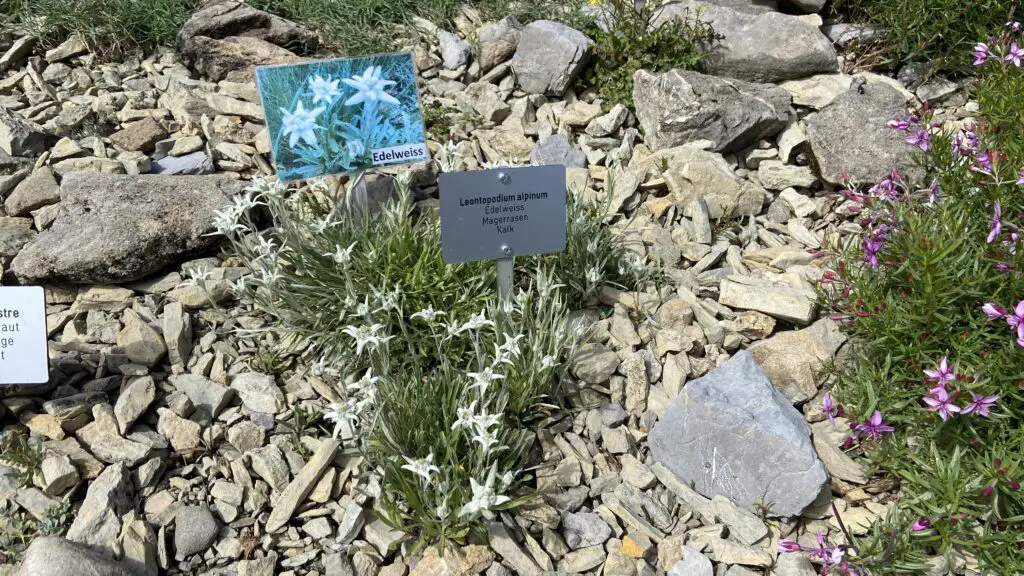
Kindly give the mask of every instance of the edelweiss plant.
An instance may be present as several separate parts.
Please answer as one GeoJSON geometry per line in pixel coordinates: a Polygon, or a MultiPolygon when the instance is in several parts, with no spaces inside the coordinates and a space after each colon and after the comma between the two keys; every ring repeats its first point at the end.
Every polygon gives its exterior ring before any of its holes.
{"type": "Polygon", "coordinates": [[[837,256],[835,270],[823,276],[824,290],[838,320],[852,333],[858,354],[839,374],[835,398],[826,395],[824,409],[831,419],[842,412],[860,421],[845,448],[870,457],[879,471],[899,483],[897,507],[891,516],[880,521],[868,537],[849,542],[846,558],[854,570],[880,575],[924,572],[928,557],[962,558],[981,574],[1015,574],[1024,570],[1020,518],[1024,517],[1024,496],[1019,489],[1024,470],[1020,447],[1024,445],[1024,395],[1021,376],[1024,372],[1024,285],[1019,228],[1024,217],[1024,114],[1018,104],[1024,81],[1019,23],[1010,22],[1004,32],[975,47],[974,56],[981,75],[974,93],[987,117],[963,124],[938,124],[928,109],[911,117],[894,119],[889,126],[906,133],[908,145],[917,146],[927,185],[913,186],[897,173],[866,190],[851,187],[845,193],[864,230],[862,242],[837,256]]]}
{"type": "Polygon", "coordinates": [[[235,283],[234,292],[274,319],[275,329],[306,341],[305,354],[313,376],[336,383],[339,401],[324,407],[323,415],[336,437],[365,454],[372,473],[380,476],[378,514],[394,526],[418,536],[418,544],[466,537],[479,521],[524,501],[530,426],[556,408],[557,386],[578,335],[567,329],[568,312],[615,279],[632,289],[651,274],[627,261],[620,242],[600,225],[601,212],[574,200],[569,203],[569,251],[578,261],[564,255],[520,259],[514,297],[502,304],[496,303],[493,263],[443,264],[438,220],[416,212],[410,198],[408,176],[394,181],[397,198],[372,216],[364,211],[358,219],[340,189],[323,180],[293,191],[273,181],[256,181],[249,191],[216,216],[217,227],[252,272],[235,283]],[[580,270],[593,270],[584,284],[576,281],[580,270]],[[270,215],[270,226],[260,229],[258,215],[270,215]]]}

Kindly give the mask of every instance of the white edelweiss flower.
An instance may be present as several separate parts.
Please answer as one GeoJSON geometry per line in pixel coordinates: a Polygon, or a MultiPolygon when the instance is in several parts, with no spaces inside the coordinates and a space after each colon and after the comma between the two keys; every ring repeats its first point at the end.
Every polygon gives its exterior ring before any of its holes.
{"type": "MultiPolygon", "coordinates": [[[[322,218],[316,220],[312,224],[312,229],[316,235],[322,234],[328,230],[331,227],[337,223],[332,219],[333,214],[328,214],[322,218]]],[[[334,256],[334,253],[329,253],[325,256],[334,256]]]]}
{"type": "Polygon", "coordinates": [[[494,322],[485,318],[485,311],[482,310],[478,315],[471,316],[470,319],[459,328],[459,332],[470,330],[478,330],[486,326],[495,327],[494,322]]]}
{"type": "Polygon", "coordinates": [[[589,269],[586,274],[586,279],[589,283],[594,284],[598,283],[602,279],[602,275],[599,269],[596,266],[589,269]]]}
{"type": "Polygon", "coordinates": [[[284,108],[280,108],[282,115],[282,135],[289,135],[289,147],[294,148],[297,143],[301,139],[311,146],[318,146],[314,130],[320,128],[316,123],[316,118],[327,109],[322,107],[311,110],[305,110],[301,101],[298,101],[294,111],[289,111],[284,108]]]}
{"type": "Polygon", "coordinates": [[[350,400],[344,403],[333,403],[324,411],[323,416],[326,420],[333,421],[335,425],[332,437],[336,439],[341,431],[343,430],[346,422],[353,423],[358,421],[358,409],[355,404],[354,400],[350,400]]]}
{"type": "Polygon", "coordinates": [[[372,367],[370,367],[362,377],[357,381],[347,386],[347,389],[351,391],[361,391],[367,389],[374,388],[381,377],[376,377],[372,376],[372,367]]]}
{"type": "Polygon", "coordinates": [[[394,337],[392,336],[382,337],[377,334],[384,326],[381,324],[374,324],[371,326],[365,326],[357,327],[349,325],[341,331],[355,340],[357,356],[362,354],[363,348],[376,349],[394,337]]]}
{"type": "Polygon", "coordinates": [[[485,455],[490,454],[493,446],[497,445],[499,441],[495,433],[490,430],[478,428],[475,432],[471,439],[480,445],[485,455]]]}
{"type": "Polygon", "coordinates": [[[556,359],[551,355],[545,355],[541,360],[541,367],[545,369],[554,367],[557,363],[556,359]]]}
{"type": "Polygon", "coordinates": [[[490,414],[484,413],[482,414],[474,415],[469,418],[470,425],[478,432],[488,432],[491,428],[500,424],[501,418],[501,414],[490,414]]]}
{"type": "Polygon", "coordinates": [[[244,275],[233,281],[228,281],[229,291],[237,298],[242,298],[248,295],[248,290],[246,286],[247,279],[244,275]]]}
{"type": "Polygon", "coordinates": [[[446,521],[450,512],[448,505],[448,494],[446,493],[441,502],[435,509],[435,514],[438,519],[442,521],[446,521]]]}
{"type": "Polygon", "coordinates": [[[497,495],[494,491],[493,486],[495,479],[496,467],[492,466],[487,478],[483,484],[479,483],[475,478],[470,478],[471,489],[473,494],[471,500],[460,509],[459,515],[463,517],[474,517],[478,514],[482,514],[485,518],[492,518],[493,514],[490,510],[494,507],[510,501],[509,497],[502,495],[497,495]]]}
{"type": "Polygon", "coordinates": [[[211,275],[211,269],[204,267],[193,267],[186,270],[190,283],[197,285],[199,285],[209,279],[211,275]]]}
{"type": "Polygon", "coordinates": [[[326,78],[322,78],[319,74],[309,80],[309,87],[313,94],[312,102],[314,105],[321,101],[329,105],[333,103],[335,99],[341,95],[341,91],[339,87],[339,80],[331,80],[330,74],[326,78]]]}
{"type": "Polygon", "coordinates": [[[264,285],[268,287],[275,286],[279,280],[283,278],[279,268],[275,267],[271,268],[272,269],[265,268],[261,270],[261,280],[264,285]]]}
{"type": "Polygon", "coordinates": [[[598,237],[594,236],[587,244],[586,247],[586,251],[591,254],[596,254],[598,247],[598,237]]]}
{"type": "Polygon", "coordinates": [[[396,105],[400,104],[398,100],[383,90],[394,84],[394,81],[380,79],[381,68],[371,66],[366,69],[362,75],[354,75],[350,78],[341,80],[347,85],[355,89],[356,93],[345,101],[345,105],[349,106],[361,103],[366,103],[380,101],[396,105]]]}
{"type": "Polygon", "coordinates": [[[325,357],[321,357],[319,360],[310,366],[310,371],[312,375],[319,378],[324,376],[327,372],[327,366],[325,357]]]}
{"type": "Polygon", "coordinates": [[[411,315],[411,319],[419,318],[429,323],[433,323],[435,319],[446,314],[444,311],[435,311],[431,305],[428,305],[428,307],[417,312],[411,315]]]}
{"type": "Polygon", "coordinates": [[[271,240],[266,237],[261,235],[256,238],[256,244],[253,248],[254,253],[256,254],[258,259],[265,258],[274,254],[277,248],[276,244],[271,240]]]}
{"type": "Polygon", "coordinates": [[[452,425],[451,429],[456,430],[462,428],[467,428],[472,426],[474,421],[476,405],[477,401],[475,400],[470,403],[468,407],[459,407],[457,410],[457,421],[452,425]]]}
{"type": "Polygon", "coordinates": [[[336,245],[336,250],[332,253],[326,253],[323,255],[333,259],[338,264],[345,266],[351,261],[351,256],[356,243],[354,242],[346,248],[342,248],[340,245],[336,245]]]}
{"type": "Polygon", "coordinates": [[[427,483],[431,482],[434,474],[439,473],[439,467],[432,465],[433,455],[432,451],[426,458],[420,459],[413,459],[403,456],[407,463],[400,468],[407,470],[420,477],[427,483]]]}
{"type": "Polygon", "coordinates": [[[513,357],[518,357],[520,354],[520,350],[519,341],[525,336],[521,334],[513,337],[505,333],[504,338],[504,343],[500,346],[496,346],[497,355],[505,355],[513,357]]]}
{"type": "Polygon", "coordinates": [[[392,291],[383,290],[379,291],[375,288],[371,287],[372,292],[379,303],[378,311],[388,311],[393,310],[400,311],[401,307],[399,302],[401,298],[401,291],[397,288],[392,291]]]}
{"type": "Polygon", "coordinates": [[[349,154],[352,158],[358,157],[365,153],[366,148],[362,141],[357,139],[353,139],[346,142],[346,147],[349,154]]]}
{"type": "Polygon", "coordinates": [[[506,378],[502,375],[494,373],[491,367],[486,367],[480,372],[472,372],[467,374],[473,381],[471,386],[479,389],[481,397],[485,395],[487,389],[493,381],[506,378]]]}

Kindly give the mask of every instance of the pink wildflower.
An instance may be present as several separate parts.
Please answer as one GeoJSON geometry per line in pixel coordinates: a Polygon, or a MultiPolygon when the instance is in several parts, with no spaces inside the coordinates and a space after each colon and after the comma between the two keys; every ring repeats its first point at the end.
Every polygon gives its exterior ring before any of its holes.
{"type": "Polygon", "coordinates": [[[977,414],[978,416],[987,417],[990,409],[994,406],[999,397],[998,395],[986,396],[976,394],[972,392],[972,400],[962,410],[962,414],[977,414]]]}
{"type": "Polygon", "coordinates": [[[957,413],[961,412],[961,408],[953,403],[952,399],[944,388],[933,389],[931,395],[923,398],[924,402],[929,405],[928,411],[934,412],[938,412],[941,418],[944,422],[957,413]]]}

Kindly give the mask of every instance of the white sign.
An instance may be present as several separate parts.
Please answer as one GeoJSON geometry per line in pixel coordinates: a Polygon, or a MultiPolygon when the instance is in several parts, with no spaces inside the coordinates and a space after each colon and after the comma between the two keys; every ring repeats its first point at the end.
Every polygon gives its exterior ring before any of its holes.
{"type": "Polygon", "coordinates": [[[49,381],[49,373],[44,288],[37,286],[0,288],[0,384],[43,384],[49,381]]]}

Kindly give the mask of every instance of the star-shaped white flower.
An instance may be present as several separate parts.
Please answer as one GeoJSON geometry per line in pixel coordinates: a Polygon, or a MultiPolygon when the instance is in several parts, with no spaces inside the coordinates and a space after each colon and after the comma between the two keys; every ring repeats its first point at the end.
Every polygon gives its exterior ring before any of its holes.
{"type": "Polygon", "coordinates": [[[340,96],[342,92],[339,86],[339,80],[331,80],[331,77],[323,78],[319,74],[309,80],[309,87],[313,94],[312,102],[314,105],[321,101],[325,102],[328,106],[334,102],[334,100],[340,96]]]}
{"type": "Polygon", "coordinates": [[[403,456],[407,464],[400,467],[419,476],[427,483],[431,482],[434,474],[439,473],[439,467],[432,465],[433,453],[431,452],[426,458],[420,459],[412,459],[403,456]]]}
{"type": "Polygon", "coordinates": [[[367,369],[366,373],[362,377],[361,379],[347,386],[347,389],[351,391],[362,391],[375,387],[380,378],[372,376],[372,367],[367,369]]]}
{"type": "Polygon", "coordinates": [[[355,340],[357,356],[361,355],[364,348],[376,349],[393,338],[393,336],[382,337],[377,334],[384,326],[381,324],[374,324],[371,326],[361,326],[361,327],[347,326],[341,331],[355,340]]]}
{"type": "Polygon", "coordinates": [[[483,310],[478,314],[470,317],[470,319],[459,328],[459,332],[470,330],[478,330],[486,326],[494,327],[494,322],[486,319],[485,312],[483,310]]]}
{"type": "Polygon", "coordinates": [[[437,311],[433,309],[432,305],[428,305],[428,307],[417,312],[411,315],[411,319],[419,318],[429,323],[431,323],[440,316],[447,314],[442,311],[437,311]]]}
{"type": "Polygon", "coordinates": [[[362,141],[355,139],[346,142],[346,147],[350,156],[354,158],[358,157],[365,153],[366,148],[362,141]]]}
{"type": "Polygon", "coordinates": [[[316,118],[325,111],[324,107],[315,108],[311,110],[305,110],[303,104],[299,100],[294,111],[290,112],[286,108],[281,108],[282,116],[282,134],[289,135],[289,147],[294,148],[297,143],[301,139],[311,146],[318,146],[314,130],[320,127],[316,125],[316,118]]]}
{"type": "Polygon", "coordinates": [[[472,386],[478,388],[479,388],[481,397],[485,395],[487,389],[492,382],[498,380],[506,378],[502,375],[494,373],[491,367],[486,367],[480,372],[472,372],[467,374],[473,381],[472,386]]]}
{"type": "Polygon", "coordinates": [[[492,508],[510,501],[509,497],[502,495],[497,495],[494,491],[493,487],[495,479],[496,470],[493,465],[484,484],[479,483],[476,479],[470,477],[470,483],[473,495],[471,500],[461,508],[459,512],[460,516],[473,518],[479,513],[488,518],[493,517],[493,513],[489,512],[492,508]]]}
{"type": "Polygon", "coordinates": [[[350,262],[353,249],[355,245],[355,241],[346,248],[342,248],[340,245],[336,245],[336,251],[332,253],[325,253],[324,256],[331,257],[337,264],[346,265],[350,262]]]}
{"type": "Polygon", "coordinates": [[[358,421],[358,409],[354,400],[350,400],[345,403],[332,404],[324,412],[324,418],[335,423],[333,434],[333,438],[337,438],[339,434],[344,428],[346,423],[352,423],[358,421]]]}
{"type": "Polygon", "coordinates": [[[384,91],[384,89],[396,83],[390,80],[382,80],[380,76],[381,72],[380,68],[371,66],[366,69],[362,75],[355,75],[348,79],[342,79],[345,84],[357,90],[355,94],[345,101],[345,105],[352,105],[363,103],[380,101],[398,105],[399,101],[384,91]]]}

